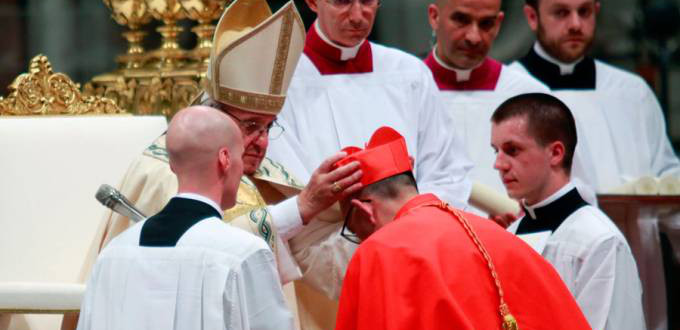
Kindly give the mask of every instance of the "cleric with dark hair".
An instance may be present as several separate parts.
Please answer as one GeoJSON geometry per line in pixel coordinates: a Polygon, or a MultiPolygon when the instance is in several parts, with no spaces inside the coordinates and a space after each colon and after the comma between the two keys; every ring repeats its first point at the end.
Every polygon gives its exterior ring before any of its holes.
{"type": "Polygon", "coordinates": [[[359,161],[362,172],[362,191],[344,200],[341,207],[346,216],[345,237],[360,244],[348,267],[341,294],[336,329],[589,329],[587,322],[559,276],[547,262],[516,237],[489,220],[453,208],[432,194],[419,194],[411,174],[412,167],[403,137],[392,128],[382,127],[375,132],[365,149],[353,147],[343,149],[349,155],[337,164],[359,161]]]}

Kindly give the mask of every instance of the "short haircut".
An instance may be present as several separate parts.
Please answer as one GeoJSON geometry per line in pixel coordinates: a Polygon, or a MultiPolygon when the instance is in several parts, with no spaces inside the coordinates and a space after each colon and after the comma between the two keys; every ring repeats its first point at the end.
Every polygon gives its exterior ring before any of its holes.
{"type": "MultiPolygon", "coordinates": [[[[525,0],[525,4],[530,6],[534,8],[536,10],[538,10],[539,0],[525,0]]],[[[594,0],[595,2],[599,2],[599,0],[594,0]]]]}
{"type": "Polygon", "coordinates": [[[525,4],[530,6],[534,8],[535,9],[539,8],[538,7],[538,0],[525,0],[525,4]]]}
{"type": "Polygon", "coordinates": [[[522,117],[527,119],[527,126],[528,134],[533,137],[539,145],[545,146],[552,142],[559,141],[563,143],[565,147],[565,154],[562,166],[568,175],[571,171],[571,167],[574,153],[577,142],[577,136],[575,120],[569,108],[561,101],[557,98],[551,95],[542,93],[529,93],[512,97],[501,104],[492,115],[491,120],[494,124],[498,124],[506,120],[517,117],[522,117]]]}
{"type": "Polygon", "coordinates": [[[381,198],[390,199],[394,199],[400,196],[401,190],[405,187],[414,187],[417,191],[417,186],[416,181],[412,172],[408,171],[381,180],[371,184],[363,188],[363,193],[374,195],[381,198]]]}

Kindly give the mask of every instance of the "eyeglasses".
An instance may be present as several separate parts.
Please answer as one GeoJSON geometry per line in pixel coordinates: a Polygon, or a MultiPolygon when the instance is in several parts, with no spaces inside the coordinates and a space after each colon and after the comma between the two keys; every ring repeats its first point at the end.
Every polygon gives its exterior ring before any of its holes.
{"type": "Polygon", "coordinates": [[[270,140],[276,139],[284,132],[284,128],[278,124],[275,120],[271,122],[267,125],[263,125],[255,121],[251,120],[243,120],[231,113],[227,111],[224,112],[230,116],[238,123],[246,137],[259,137],[266,133],[270,140]]]}
{"type": "Polygon", "coordinates": [[[380,0],[326,0],[328,3],[334,6],[339,9],[346,9],[350,7],[355,1],[365,7],[376,7],[380,6],[381,2],[380,0]]]}
{"type": "MultiPolygon", "coordinates": [[[[344,220],[343,227],[340,234],[344,238],[351,242],[356,244],[360,244],[363,240],[357,235],[351,231],[348,227],[348,221],[352,218],[353,212],[355,208],[351,203],[349,208],[344,220]]],[[[372,201],[369,199],[362,199],[360,201],[365,203],[369,203],[372,201]]]]}
{"type": "Polygon", "coordinates": [[[356,244],[360,244],[362,240],[355,234],[348,229],[347,225],[350,218],[354,210],[354,206],[350,206],[350,208],[347,213],[345,217],[343,227],[340,234],[344,238],[351,242],[356,244]]]}

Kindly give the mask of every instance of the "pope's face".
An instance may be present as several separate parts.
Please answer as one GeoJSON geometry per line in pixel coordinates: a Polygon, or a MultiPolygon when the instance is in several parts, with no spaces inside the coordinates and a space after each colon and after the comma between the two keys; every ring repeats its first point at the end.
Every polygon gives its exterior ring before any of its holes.
{"type": "Polygon", "coordinates": [[[538,41],[548,54],[565,63],[571,63],[584,56],[589,49],[594,39],[596,24],[596,16],[599,11],[600,3],[594,0],[538,0],[538,11],[526,4],[525,13],[530,26],[536,33],[538,41]]]}
{"type": "Polygon", "coordinates": [[[378,0],[372,5],[365,5],[358,0],[352,0],[350,5],[337,5],[335,0],[306,0],[312,11],[316,13],[318,17],[318,22],[321,29],[325,36],[335,43],[342,46],[349,47],[355,46],[367,38],[372,29],[378,7],[378,0]]]}
{"type": "Polygon", "coordinates": [[[437,54],[439,58],[448,64],[459,69],[472,69],[479,65],[486,57],[498,33],[504,14],[500,10],[500,0],[446,0],[429,5],[428,10],[429,22],[437,38],[437,54]]]}
{"type": "Polygon", "coordinates": [[[492,123],[491,143],[496,155],[495,168],[498,172],[509,196],[515,199],[525,199],[529,205],[537,203],[547,197],[548,181],[551,175],[550,168],[551,154],[550,147],[539,145],[533,137],[529,135],[527,119],[524,115],[509,118],[499,123],[492,123]]]}
{"type": "Polygon", "coordinates": [[[234,108],[230,108],[228,114],[235,118],[242,132],[244,148],[243,157],[243,173],[246,175],[253,175],[260,165],[266,153],[269,139],[268,132],[263,128],[270,127],[276,118],[276,116],[272,115],[258,114],[234,108]]]}

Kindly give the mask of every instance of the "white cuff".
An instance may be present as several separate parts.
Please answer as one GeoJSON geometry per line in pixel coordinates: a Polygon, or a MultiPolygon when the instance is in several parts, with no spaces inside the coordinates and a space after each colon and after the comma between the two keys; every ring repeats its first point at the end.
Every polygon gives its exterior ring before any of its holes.
{"type": "Polygon", "coordinates": [[[277,248],[276,249],[277,270],[278,270],[280,280],[282,285],[284,285],[295,280],[302,278],[302,273],[298,265],[290,251],[289,246],[287,242],[282,240],[280,236],[276,236],[275,243],[277,248]]]}
{"type": "Polygon", "coordinates": [[[273,223],[277,230],[279,237],[285,242],[300,232],[303,227],[303,224],[298,207],[297,200],[297,195],[278,204],[269,206],[268,209],[273,219],[273,223]]]}

